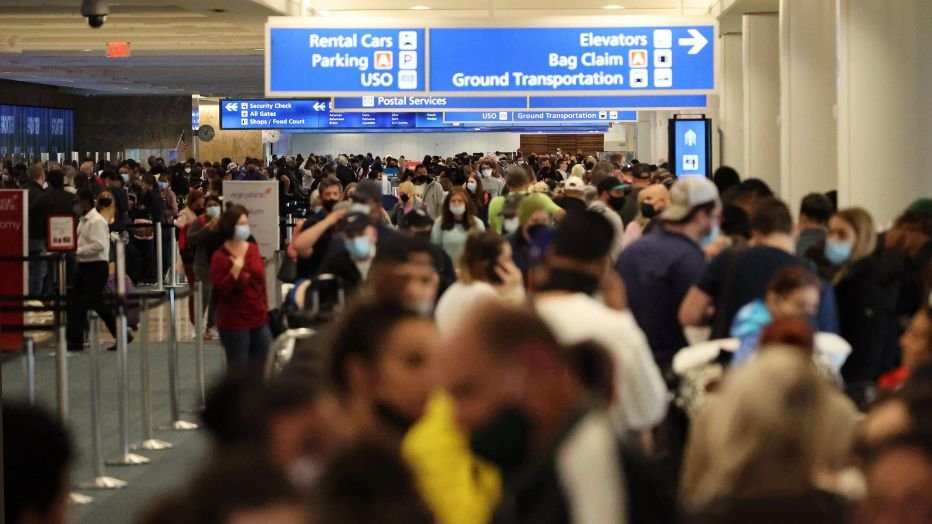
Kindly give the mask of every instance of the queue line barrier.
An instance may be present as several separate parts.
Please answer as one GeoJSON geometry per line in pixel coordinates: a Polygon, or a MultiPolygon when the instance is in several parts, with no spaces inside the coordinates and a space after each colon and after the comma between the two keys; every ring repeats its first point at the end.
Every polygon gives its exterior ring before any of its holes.
{"type": "MultiPolygon", "coordinates": [[[[117,289],[115,295],[105,296],[101,300],[115,304],[117,325],[117,374],[119,415],[119,454],[109,461],[104,461],[101,447],[100,394],[100,318],[92,311],[89,319],[90,347],[88,351],[92,440],[91,438],[94,479],[79,486],[85,489],[118,489],[126,486],[125,482],[106,475],[105,464],[122,466],[147,464],[150,459],[130,453],[130,449],[159,450],[171,448],[171,444],[154,438],[152,409],[151,364],[149,349],[149,324],[147,312],[168,302],[170,309],[168,343],[171,419],[170,430],[190,430],[198,426],[180,419],[180,388],[178,372],[177,299],[185,296],[185,285],[177,283],[176,272],[169,285],[147,292],[128,293],[125,284],[125,244],[129,237],[125,234],[114,242],[117,264],[117,289]],[[140,317],[141,355],[140,369],[143,440],[130,447],[129,438],[128,307],[132,301],[138,302],[142,313],[140,317]]],[[[26,332],[49,331],[57,333],[55,356],[56,368],[57,416],[66,425],[70,416],[67,338],[67,316],[68,306],[66,257],[62,254],[23,257],[1,256],[0,261],[26,262],[36,260],[57,261],[59,287],[52,296],[0,295],[0,309],[19,311],[51,311],[55,313],[52,324],[34,324],[4,325],[2,329],[26,332]],[[32,300],[46,300],[48,305],[37,306],[23,303],[32,300]]],[[[196,282],[192,290],[195,303],[196,349],[197,409],[203,408],[206,385],[203,337],[204,325],[202,285],[196,282]]],[[[25,393],[29,402],[35,403],[35,338],[26,336],[23,349],[25,393]]],[[[86,504],[94,499],[72,492],[71,503],[86,504]]],[[[156,239],[159,262],[161,258],[161,241],[156,239]]]]}

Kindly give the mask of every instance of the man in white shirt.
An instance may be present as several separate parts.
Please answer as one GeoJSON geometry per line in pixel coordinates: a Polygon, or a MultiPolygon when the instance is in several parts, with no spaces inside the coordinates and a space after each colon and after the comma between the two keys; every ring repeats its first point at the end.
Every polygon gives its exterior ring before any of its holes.
{"type": "Polygon", "coordinates": [[[102,303],[102,296],[109,274],[110,236],[108,222],[96,211],[93,193],[89,190],[85,189],[78,192],[76,210],[81,217],[77,229],[77,250],[75,254],[76,264],[73,293],[70,299],[67,332],[69,351],[82,351],[85,332],[88,326],[87,317],[88,310],[94,309],[112,334],[116,333],[115,319],[112,305],[102,303]]]}
{"type": "MultiPolygon", "coordinates": [[[[618,433],[648,431],[665,417],[668,401],[668,390],[652,355],[645,336],[627,309],[613,309],[592,296],[602,291],[606,302],[618,304],[624,300],[619,296],[611,297],[609,289],[603,285],[604,279],[614,277],[609,260],[609,252],[613,229],[611,224],[598,213],[588,211],[568,215],[558,228],[545,262],[548,276],[533,299],[535,309],[553,331],[562,344],[569,345],[592,341],[603,347],[614,361],[614,399],[609,411],[618,433]]],[[[623,294],[619,286],[615,286],[615,295],[623,294]]]]}

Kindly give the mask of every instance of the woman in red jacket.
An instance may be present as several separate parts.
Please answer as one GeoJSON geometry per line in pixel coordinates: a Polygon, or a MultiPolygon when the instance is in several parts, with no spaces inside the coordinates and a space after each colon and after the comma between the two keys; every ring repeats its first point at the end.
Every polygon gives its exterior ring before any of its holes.
{"type": "Polygon", "coordinates": [[[210,272],[216,303],[216,319],[222,344],[224,348],[229,368],[244,367],[248,365],[262,366],[272,340],[272,336],[267,321],[267,306],[264,264],[257,245],[252,241],[247,211],[242,205],[231,205],[220,218],[218,227],[225,240],[224,244],[215,251],[211,260],[210,272]]]}

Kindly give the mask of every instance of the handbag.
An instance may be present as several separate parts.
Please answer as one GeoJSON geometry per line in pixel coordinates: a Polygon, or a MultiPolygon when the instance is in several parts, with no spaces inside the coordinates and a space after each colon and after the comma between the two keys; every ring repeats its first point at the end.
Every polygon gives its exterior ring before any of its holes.
{"type": "Polygon", "coordinates": [[[297,266],[295,261],[290,256],[285,256],[277,273],[277,280],[283,283],[294,283],[297,278],[297,266]]]}

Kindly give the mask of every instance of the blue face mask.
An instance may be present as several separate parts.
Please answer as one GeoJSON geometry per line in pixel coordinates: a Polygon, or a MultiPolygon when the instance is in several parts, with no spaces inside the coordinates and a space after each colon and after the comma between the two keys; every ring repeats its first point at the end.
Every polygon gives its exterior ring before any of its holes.
{"type": "Polygon", "coordinates": [[[475,192],[477,185],[475,182],[468,182],[466,186],[469,192],[475,192]]]}
{"type": "Polygon", "coordinates": [[[830,239],[827,239],[825,244],[824,253],[825,257],[835,266],[839,266],[847,262],[851,258],[852,250],[852,246],[849,244],[830,239]]]}
{"type": "Polygon", "coordinates": [[[121,176],[124,182],[125,183],[129,183],[129,174],[123,173],[122,172],[121,176]]]}
{"type": "Polygon", "coordinates": [[[210,218],[215,218],[220,216],[221,208],[218,206],[213,206],[211,207],[207,207],[206,210],[206,216],[210,218]]]}
{"type": "Polygon", "coordinates": [[[165,190],[168,186],[169,185],[165,182],[159,182],[159,186],[161,190],[165,190]]]}
{"type": "Polygon", "coordinates": [[[358,260],[363,260],[369,258],[372,248],[370,240],[367,236],[363,235],[352,238],[345,239],[345,247],[353,259],[358,260]]]}
{"type": "Polygon", "coordinates": [[[234,233],[234,239],[240,241],[247,241],[251,235],[251,232],[249,224],[243,224],[241,225],[236,225],[234,233]]]}
{"type": "Polygon", "coordinates": [[[703,246],[707,246],[711,244],[717,240],[719,236],[720,232],[720,226],[717,224],[713,225],[711,230],[708,234],[704,236],[699,239],[699,243],[703,246]]]}

